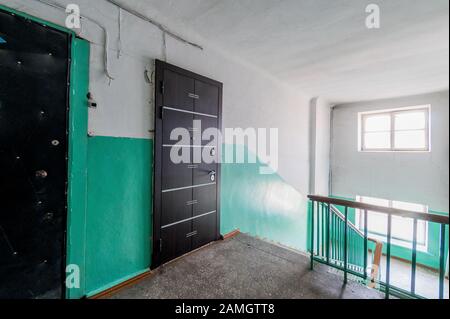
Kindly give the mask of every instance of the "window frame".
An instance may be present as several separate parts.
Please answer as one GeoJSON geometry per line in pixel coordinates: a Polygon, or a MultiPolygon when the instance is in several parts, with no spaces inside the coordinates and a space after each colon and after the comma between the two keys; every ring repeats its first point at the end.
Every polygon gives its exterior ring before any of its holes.
{"type": "MultiPolygon", "coordinates": [[[[417,250],[423,252],[427,252],[429,248],[429,223],[424,221],[422,222],[418,222],[418,228],[417,233],[422,232],[424,237],[424,241],[421,241],[418,237],[417,244],[417,250]],[[419,227],[424,227],[420,231],[419,227]]],[[[409,249],[413,249],[412,248],[413,241],[398,237],[393,233],[391,235],[391,240],[392,244],[409,249]]],[[[355,226],[362,232],[364,232],[365,225],[364,224],[364,210],[356,209],[355,212],[355,226]]],[[[384,242],[388,241],[387,240],[387,234],[380,233],[376,231],[370,230],[370,224],[368,230],[368,235],[373,237],[384,242]]],[[[395,208],[395,203],[402,203],[398,201],[380,199],[388,202],[387,207],[395,208]]],[[[357,201],[364,202],[364,200],[375,199],[379,198],[372,198],[364,196],[357,196],[357,201]]],[[[375,211],[368,211],[368,213],[376,213],[382,215],[384,215],[383,218],[386,218],[386,226],[387,224],[388,215],[375,211]]],[[[428,210],[425,206],[421,213],[428,213],[428,210]]]]}
{"type": "Polygon", "coordinates": [[[389,109],[366,112],[362,112],[358,114],[359,129],[358,136],[359,141],[358,150],[360,152],[431,152],[431,105],[420,105],[420,106],[396,108],[397,109],[389,109]],[[365,125],[367,117],[375,116],[379,116],[385,115],[390,116],[390,130],[385,132],[390,134],[390,148],[367,148],[365,145],[365,137],[366,133],[371,133],[365,131],[365,125]],[[395,148],[395,133],[402,131],[425,131],[425,140],[426,144],[424,148],[395,148]],[[397,114],[412,113],[419,111],[424,111],[426,120],[424,129],[399,130],[395,130],[395,120],[397,114]]]}

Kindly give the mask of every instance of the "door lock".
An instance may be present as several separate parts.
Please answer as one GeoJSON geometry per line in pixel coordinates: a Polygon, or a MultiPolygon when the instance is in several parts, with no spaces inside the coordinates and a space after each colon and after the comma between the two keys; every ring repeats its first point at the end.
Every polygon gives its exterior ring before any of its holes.
{"type": "Polygon", "coordinates": [[[209,173],[211,182],[215,182],[216,180],[216,171],[212,171],[209,173]]]}
{"type": "Polygon", "coordinates": [[[39,178],[44,178],[48,177],[48,173],[44,170],[40,170],[36,172],[36,177],[39,178]]]}

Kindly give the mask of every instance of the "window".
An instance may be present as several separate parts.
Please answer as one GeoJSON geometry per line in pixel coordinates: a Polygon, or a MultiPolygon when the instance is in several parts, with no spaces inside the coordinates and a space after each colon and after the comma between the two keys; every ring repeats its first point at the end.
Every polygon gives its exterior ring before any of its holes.
{"type": "Polygon", "coordinates": [[[372,152],[395,151],[399,152],[404,151],[430,151],[430,127],[429,123],[430,113],[430,105],[423,106],[373,112],[361,113],[359,115],[360,142],[359,151],[372,152]]]}
{"type": "MultiPolygon", "coordinates": [[[[397,216],[392,216],[392,229],[391,238],[394,245],[400,246],[412,249],[414,220],[410,218],[405,218],[397,216]]],[[[387,242],[387,231],[388,215],[383,213],[368,211],[368,232],[370,236],[382,241],[387,242]]],[[[357,196],[357,201],[369,204],[407,210],[417,212],[428,213],[428,208],[422,205],[397,201],[393,201],[382,199],[357,196]]],[[[419,219],[417,227],[417,248],[421,251],[427,251],[428,223],[419,219]]],[[[355,225],[364,233],[364,211],[356,210],[355,225]]]]}

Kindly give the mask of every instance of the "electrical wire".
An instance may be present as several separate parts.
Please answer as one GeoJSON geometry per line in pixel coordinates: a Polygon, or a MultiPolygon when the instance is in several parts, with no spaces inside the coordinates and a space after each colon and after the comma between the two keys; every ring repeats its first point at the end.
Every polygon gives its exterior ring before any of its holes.
{"type": "Polygon", "coordinates": [[[119,15],[118,20],[119,18],[118,25],[118,50],[117,54],[119,59],[122,55],[122,8],[119,7],[119,15]]]}
{"type": "Polygon", "coordinates": [[[163,41],[163,58],[166,63],[167,61],[167,43],[166,34],[164,31],[162,35],[163,41]]]}
{"type": "Polygon", "coordinates": [[[128,7],[126,7],[121,4],[115,0],[105,0],[108,2],[120,8],[129,13],[155,26],[159,29],[164,33],[179,41],[192,46],[198,49],[203,50],[203,47],[197,44],[187,40],[178,35],[170,30],[162,24],[128,7]]]}
{"type": "MultiPolygon", "coordinates": [[[[167,51],[166,36],[168,35],[177,40],[181,42],[189,45],[201,50],[203,50],[203,47],[197,44],[187,40],[183,38],[177,34],[171,31],[166,27],[162,24],[128,7],[124,7],[123,5],[119,3],[115,0],[104,0],[119,8],[119,43],[118,56],[120,57],[122,54],[121,29],[122,11],[125,11],[157,27],[163,34],[163,51],[164,59],[167,60],[167,51]]],[[[111,74],[109,68],[109,34],[106,27],[101,24],[95,20],[86,16],[80,15],[80,18],[87,20],[95,24],[102,29],[105,37],[104,50],[104,62],[105,74],[110,81],[110,82],[115,79],[111,74]]],[[[65,12],[66,12],[66,8],[59,4],[46,0],[34,0],[65,12]]]]}

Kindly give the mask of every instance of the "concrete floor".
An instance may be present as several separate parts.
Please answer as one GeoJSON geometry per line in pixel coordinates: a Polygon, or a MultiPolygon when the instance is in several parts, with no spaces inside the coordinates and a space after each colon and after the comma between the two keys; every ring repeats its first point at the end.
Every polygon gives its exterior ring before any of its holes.
{"type": "Polygon", "coordinates": [[[157,269],[153,275],[134,286],[120,291],[110,298],[117,299],[178,299],[239,299],[243,298],[252,299],[280,298],[293,299],[379,299],[383,297],[380,293],[357,283],[350,283],[344,287],[341,277],[328,271],[328,267],[317,265],[314,271],[309,270],[309,258],[296,252],[241,234],[234,238],[215,243],[202,249],[157,269]]]}
{"type": "MultiPolygon", "coordinates": [[[[439,275],[437,272],[418,265],[416,272],[416,292],[417,294],[429,299],[438,299],[439,295],[439,275]]],[[[405,290],[410,291],[411,276],[412,268],[411,264],[394,258],[391,261],[391,279],[392,285],[405,290]]],[[[386,257],[383,256],[381,265],[381,279],[385,282],[386,272],[382,270],[386,268],[386,257]]],[[[444,289],[444,296],[447,300],[449,297],[449,280],[445,278],[444,289]]]]}

